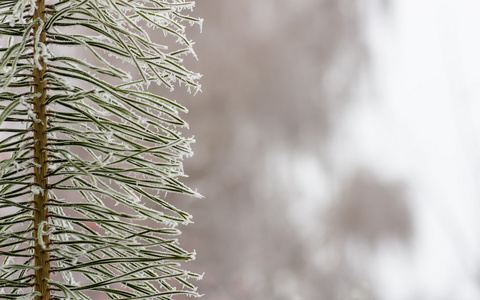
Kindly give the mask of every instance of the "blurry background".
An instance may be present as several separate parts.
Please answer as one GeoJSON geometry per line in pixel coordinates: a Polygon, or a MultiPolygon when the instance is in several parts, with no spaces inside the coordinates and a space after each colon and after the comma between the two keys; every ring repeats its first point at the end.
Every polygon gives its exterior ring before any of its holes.
{"type": "Polygon", "coordinates": [[[177,96],[191,111],[186,117],[197,140],[194,157],[186,160],[185,165],[189,185],[198,189],[206,198],[202,200],[170,197],[175,204],[193,214],[195,223],[183,229],[182,246],[197,250],[197,260],[186,265],[191,270],[206,273],[199,290],[210,300],[476,300],[480,297],[480,104],[480,4],[474,0],[208,0],[199,0],[193,14],[205,18],[203,33],[192,27],[190,35],[195,41],[199,62],[190,61],[189,66],[204,74],[202,93],[193,98],[178,91],[177,96]]]}

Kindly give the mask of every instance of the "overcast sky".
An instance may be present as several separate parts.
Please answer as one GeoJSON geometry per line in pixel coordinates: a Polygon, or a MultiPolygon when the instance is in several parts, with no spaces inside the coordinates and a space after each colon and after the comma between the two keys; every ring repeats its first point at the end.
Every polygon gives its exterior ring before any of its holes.
{"type": "Polygon", "coordinates": [[[359,84],[359,102],[347,115],[339,131],[343,139],[335,151],[342,152],[340,156],[345,166],[369,165],[385,178],[405,181],[415,216],[415,237],[409,250],[394,244],[385,246],[373,259],[375,284],[382,299],[395,300],[448,300],[480,300],[479,278],[480,254],[480,95],[480,2],[473,0],[393,0],[388,16],[379,12],[379,7],[364,8],[368,16],[368,38],[372,53],[371,67],[359,84]],[[344,143],[352,143],[347,148],[344,143]]]}

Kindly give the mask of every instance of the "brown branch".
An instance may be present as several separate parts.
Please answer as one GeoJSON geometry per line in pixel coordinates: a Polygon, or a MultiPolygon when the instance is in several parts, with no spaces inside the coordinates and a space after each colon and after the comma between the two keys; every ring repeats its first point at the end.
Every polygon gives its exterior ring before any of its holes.
{"type": "MultiPolygon", "coordinates": [[[[34,98],[33,108],[36,115],[40,122],[33,122],[34,134],[34,160],[37,166],[34,169],[34,184],[41,188],[41,193],[35,194],[34,199],[34,205],[35,209],[34,218],[34,237],[36,238],[34,256],[35,266],[40,268],[35,271],[35,291],[41,292],[42,296],[37,296],[35,300],[50,300],[50,289],[47,281],[50,277],[50,255],[38,242],[38,229],[42,222],[48,222],[48,206],[46,205],[48,201],[48,182],[47,175],[48,171],[47,154],[46,148],[47,144],[47,136],[46,132],[47,126],[46,108],[47,92],[47,83],[44,78],[47,68],[45,61],[40,57],[40,63],[41,69],[35,68],[33,72],[34,80],[34,93],[42,95],[34,98]]],[[[34,20],[40,19],[46,24],[45,7],[45,0],[37,0],[35,9],[34,20]]],[[[46,43],[46,33],[42,27],[38,23],[34,28],[34,36],[40,29],[40,43],[46,43]]],[[[50,243],[48,234],[41,237],[46,248],[50,243]]],[[[45,226],[44,230],[48,230],[48,226],[45,226]]],[[[34,51],[39,51],[39,49],[34,49],[34,51]]]]}

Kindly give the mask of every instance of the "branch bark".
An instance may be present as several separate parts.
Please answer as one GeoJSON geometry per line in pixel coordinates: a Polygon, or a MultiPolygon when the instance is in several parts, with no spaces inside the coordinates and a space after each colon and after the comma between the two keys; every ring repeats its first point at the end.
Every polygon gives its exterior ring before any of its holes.
{"type": "MultiPolygon", "coordinates": [[[[34,160],[36,164],[34,168],[34,184],[42,189],[38,189],[34,197],[35,212],[34,215],[34,227],[35,245],[34,256],[35,266],[39,268],[35,272],[35,291],[41,292],[42,296],[37,296],[35,300],[50,300],[50,294],[49,285],[47,281],[50,277],[50,256],[47,250],[50,242],[48,234],[39,236],[39,226],[43,226],[40,230],[48,230],[48,225],[44,226],[45,222],[48,224],[48,183],[47,174],[48,170],[47,159],[47,116],[46,118],[47,83],[44,77],[48,66],[40,56],[39,61],[41,68],[36,67],[33,72],[34,80],[34,93],[41,95],[34,98],[33,109],[38,120],[33,122],[34,138],[34,160]],[[43,243],[39,243],[39,239],[43,239],[43,243]]],[[[33,20],[42,19],[44,24],[46,23],[45,4],[45,0],[37,0],[35,12],[33,20]]],[[[37,24],[34,28],[34,36],[40,31],[40,42],[46,44],[46,33],[42,24],[37,24]]],[[[41,49],[34,49],[35,53],[41,49]]]]}

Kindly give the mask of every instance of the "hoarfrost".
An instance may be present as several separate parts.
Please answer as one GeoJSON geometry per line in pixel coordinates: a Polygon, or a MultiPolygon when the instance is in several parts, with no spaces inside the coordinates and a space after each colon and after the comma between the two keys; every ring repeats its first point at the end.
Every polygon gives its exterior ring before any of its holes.
{"type": "Polygon", "coordinates": [[[41,296],[43,294],[39,293],[41,292],[36,291],[32,292],[26,295],[18,297],[17,300],[32,300],[36,298],[37,296],[41,296]]]}
{"type": "Polygon", "coordinates": [[[47,249],[43,239],[43,236],[49,235],[53,233],[54,229],[53,228],[49,228],[51,229],[45,231],[44,228],[44,227],[49,225],[48,224],[46,221],[43,221],[39,224],[38,229],[38,236],[37,240],[39,245],[44,249],[46,250],[47,249]]]}
{"type": "Polygon", "coordinates": [[[20,0],[13,6],[11,15],[7,15],[6,21],[9,21],[9,23],[11,27],[16,26],[14,25],[18,23],[22,24],[26,24],[27,22],[27,18],[33,16],[35,9],[36,5],[35,0],[20,0]],[[28,10],[25,9],[28,7],[28,10]]]}
{"type": "Polygon", "coordinates": [[[31,192],[35,195],[41,195],[39,194],[43,195],[44,194],[44,190],[40,187],[35,185],[33,186],[31,186],[31,192]]]}

